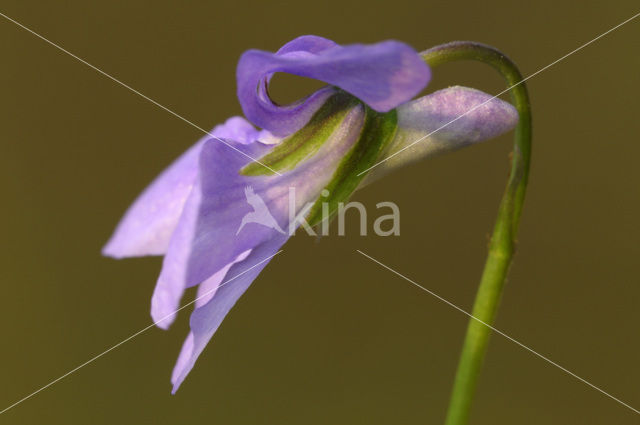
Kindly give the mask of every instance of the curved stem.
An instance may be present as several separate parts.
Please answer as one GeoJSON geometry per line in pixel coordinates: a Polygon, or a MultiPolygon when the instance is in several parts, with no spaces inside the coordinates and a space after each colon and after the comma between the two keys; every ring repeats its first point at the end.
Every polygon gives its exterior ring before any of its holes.
{"type": "Polygon", "coordinates": [[[514,251],[518,227],[527,185],[531,150],[531,114],[527,90],[519,71],[513,62],[493,47],[473,42],[453,42],[438,46],[421,53],[425,61],[433,67],[443,63],[460,60],[476,60],[490,65],[503,75],[507,82],[515,106],[519,114],[519,121],[515,131],[515,139],[507,185],[500,205],[489,247],[489,251],[472,311],[473,318],[469,322],[455,379],[445,425],[462,425],[468,422],[471,405],[483,361],[487,350],[489,337],[496,315],[502,292],[514,251]]]}

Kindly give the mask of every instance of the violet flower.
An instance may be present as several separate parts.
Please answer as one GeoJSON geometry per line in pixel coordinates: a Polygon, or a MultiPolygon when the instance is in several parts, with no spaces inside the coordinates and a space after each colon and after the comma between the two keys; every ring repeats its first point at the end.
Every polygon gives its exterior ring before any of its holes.
{"type": "Polygon", "coordinates": [[[513,128],[518,114],[510,104],[473,89],[458,87],[447,88],[412,101],[430,80],[430,70],[415,50],[403,43],[388,41],[375,44],[341,46],[321,37],[302,36],[286,44],[276,53],[253,50],[245,52],[240,59],[237,70],[238,97],[246,117],[232,117],[194,145],[163,172],[133,203],[103,250],[104,255],[119,258],[152,255],[165,255],[151,305],[151,315],[161,329],[169,327],[186,288],[198,285],[198,299],[190,319],[191,330],[184,343],[172,375],[173,393],[177,390],[228,312],[266,265],[265,259],[277,252],[298,225],[308,226],[300,216],[315,224],[313,208],[307,208],[319,200],[323,189],[329,188],[344,200],[364,181],[358,173],[482,103],[486,103],[407,150],[371,170],[366,182],[407,163],[494,137],[513,128]],[[325,87],[292,105],[280,106],[271,101],[267,91],[270,78],[277,71],[318,79],[329,84],[325,87]],[[256,193],[263,201],[277,225],[267,226],[242,220],[253,209],[245,200],[256,193]],[[289,199],[290,188],[295,188],[295,200],[289,199]],[[297,217],[291,221],[290,201],[297,217]]]}

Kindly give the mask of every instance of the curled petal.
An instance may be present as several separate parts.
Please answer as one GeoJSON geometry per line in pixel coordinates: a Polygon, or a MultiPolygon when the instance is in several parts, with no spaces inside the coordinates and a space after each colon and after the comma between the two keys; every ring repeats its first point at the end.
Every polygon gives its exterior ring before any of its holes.
{"type": "Polygon", "coordinates": [[[324,88],[294,104],[286,106],[276,105],[268,96],[267,88],[269,80],[274,73],[283,72],[319,80],[340,88],[358,98],[377,111],[386,112],[411,99],[426,85],[430,78],[430,70],[417,53],[408,45],[395,41],[387,41],[370,45],[357,44],[342,46],[324,38],[315,36],[302,36],[286,44],[276,53],[254,50],[246,51],[239,60],[237,71],[238,97],[246,117],[255,124],[279,136],[285,136],[298,130],[306,124],[314,113],[335,90],[330,87],[324,88]]]}
{"type": "Polygon", "coordinates": [[[476,143],[496,137],[514,128],[518,120],[518,113],[511,104],[478,90],[459,86],[440,90],[398,107],[398,129],[394,139],[382,159],[387,159],[372,169],[365,182],[367,184],[391,171],[406,165],[432,156],[451,151],[476,143]]]}
{"type": "MultiPolygon", "coordinates": [[[[202,146],[212,136],[206,136],[189,149],[155,179],[134,202],[127,211],[103,250],[104,255],[119,258],[152,255],[161,255],[166,252],[170,239],[183,209],[184,204],[194,184],[198,170],[198,160],[202,146]]],[[[233,117],[212,130],[211,135],[222,138],[230,138],[240,143],[247,143],[256,139],[258,131],[247,121],[240,117],[233,117]]]]}

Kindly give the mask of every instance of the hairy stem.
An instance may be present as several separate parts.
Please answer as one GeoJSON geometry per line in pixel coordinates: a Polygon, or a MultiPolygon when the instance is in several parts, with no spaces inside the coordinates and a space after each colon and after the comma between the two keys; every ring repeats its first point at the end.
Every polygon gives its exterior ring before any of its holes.
{"type": "Polygon", "coordinates": [[[491,330],[489,326],[493,325],[515,247],[517,233],[528,180],[531,146],[531,114],[528,94],[526,86],[519,71],[513,62],[495,48],[478,43],[461,41],[440,45],[421,53],[425,61],[432,67],[448,62],[462,60],[474,60],[488,64],[498,71],[505,79],[514,104],[519,114],[519,120],[515,132],[515,139],[511,162],[511,167],[506,187],[499,209],[489,247],[489,251],[472,311],[473,318],[469,322],[455,379],[445,425],[462,425],[468,422],[473,397],[477,387],[478,379],[487,349],[491,330]]]}

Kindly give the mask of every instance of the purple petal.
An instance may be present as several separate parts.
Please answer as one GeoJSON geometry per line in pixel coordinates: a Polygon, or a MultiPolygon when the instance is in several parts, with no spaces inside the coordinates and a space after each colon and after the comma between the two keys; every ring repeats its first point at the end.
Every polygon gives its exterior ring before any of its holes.
{"type": "MultiPolygon", "coordinates": [[[[223,281],[230,268],[236,263],[245,260],[251,251],[247,251],[239,256],[234,262],[229,264],[198,286],[198,289],[194,305],[196,309],[205,305],[213,298],[218,288],[224,283],[223,281]]],[[[177,370],[181,370],[191,357],[193,346],[193,332],[190,332],[187,337],[183,345],[174,370],[174,376],[177,370]]],[[[164,328],[162,324],[163,320],[155,322],[157,326],[164,328]]],[[[176,310],[165,317],[173,317],[176,310]]],[[[172,376],[172,383],[176,377],[172,376]]]]}
{"type": "MultiPolygon", "coordinates": [[[[103,255],[118,258],[151,255],[161,255],[166,252],[170,238],[176,226],[186,200],[193,186],[198,170],[198,160],[201,149],[205,141],[212,137],[206,136],[199,141],[189,149],[155,179],[135,201],[130,207],[118,225],[113,235],[103,249],[103,255]]],[[[231,138],[240,143],[247,143],[253,141],[258,134],[257,130],[247,121],[240,117],[232,117],[223,124],[215,127],[210,134],[222,138],[231,138]]]]}
{"type": "Polygon", "coordinates": [[[170,237],[181,213],[185,201],[192,188],[197,172],[197,162],[200,150],[206,138],[203,138],[190,148],[161,174],[154,181],[136,200],[127,211],[117,227],[114,233],[102,251],[104,255],[119,258],[150,255],[161,255],[166,251],[170,237]]]}
{"type": "Polygon", "coordinates": [[[213,298],[218,287],[225,277],[230,268],[235,264],[244,260],[245,260],[251,251],[249,250],[241,254],[231,263],[227,265],[197,287],[197,292],[195,302],[195,308],[201,307],[213,298]]]}
{"type": "MultiPolygon", "coordinates": [[[[236,215],[246,213],[246,201],[241,187],[234,198],[221,190],[204,193],[204,183],[202,174],[194,186],[186,203],[178,224],[172,236],[155,289],[152,299],[151,315],[155,322],[162,320],[160,327],[167,328],[175,318],[171,313],[177,309],[185,288],[204,281],[229,264],[242,253],[270,237],[272,230],[268,228],[258,229],[258,233],[245,232],[237,239],[235,235],[240,223],[232,221],[236,215]],[[192,259],[193,244],[196,248],[198,259],[192,259]],[[216,211],[209,215],[209,208],[216,211]],[[241,213],[236,213],[233,209],[240,209],[241,213]],[[196,276],[194,270],[198,272],[196,276]]],[[[202,150],[200,161],[201,173],[207,173],[206,180],[222,189],[227,181],[236,177],[240,168],[230,169],[225,168],[227,159],[239,159],[242,155],[214,141],[206,143],[202,150]]],[[[269,147],[257,141],[241,151],[254,158],[262,156],[260,150],[267,151],[269,147]]],[[[237,144],[230,140],[226,142],[240,149],[244,146],[237,144]]]]}
{"type": "Polygon", "coordinates": [[[172,393],[174,395],[184,378],[178,382],[178,377],[185,371],[185,367],[190,363],[188,371],[190,371],[195,361],[191,361],[193,353],[194,345],[194,334],[190,331],[187,336],[182,346],[177,360],[171,375],[171,382],[173,385],[172,393]]]}
{"type": "Polygon", "coordinates": [[[367,184],[390,171],[420,160],[496,137],[514,128],[518,120],[518,113],[511,104],[475,89],[457,86],[441,90],[400,106],[398,110],[398,129],[395,137],[385,155],[388,159],[374,168],[364,183],[367,184]]]}
{"type": "Polygon", "coordinates": [[[358,138],[364,118],[363,106],[355,106],[347,115],[344,121],[333,133],[317,153],[294,169],[282,175],[246,176],[239,174],[240,170],[251,161],[247,156],[259,159],[274,147],[258,141],[242,145],[227,141],[246,155],[213,141],[207,141],[201,151],[199,177],[190,195],[170,243],[156,287],[152,301],[152,316],[156,322],[170,315],[162,323],[162,327],[167,327],[173,319],[171,313],[178,308],[179,302],[185,288],[203,282],[232,262],[241,254],[288,232],[290,219],[290,189],[295,189],[295,211],[299,211],[309,202],[316,199],[329,181],[343,156],[358,138]],[[251,199],[262,201],[273,223],[270,227],[254,222],[243,223],[243,218],[254,210],[251,199]]]}
{"type": "Polygon", "coordinates": [[[254,248],[245,260],[233,265],[226,275],[225,281],[220,284],[213,297],[205,304],[195,309],[190,318],[191,330],[183,346],[172,374],[173,393],[175,393],[192,368],[209,341],[215,333],[229,311],[278,250],[288,239],[288,235],[280,235],[254,248]]]}
{"type": "Polygon", "coordinates": [[[417,53],[408,45],[395,41],[387,41],[371,45],[359,44],[340,46],[329,40],[315,36],[303,36],[289,42],[276,53],[254,50],[246,51],[239,60],[237,71],[238,97],[246,117],[255,124],[280,136],[285,136],[302,128],[316,111],[333,92],[333,88],[327,87],[296,103],[286,106],[275,105],[268,96],[267,88],[269,80],[276,71],[317,79],[345,90],[363,101],[377,111],[386,112],[409,100],[423,89],[430,78],[430,70],[417,53]]]}
{"type": "MultiPolygon", "coordinates": [[[[152,303],[151,314],[155,325],[163,329],[168,329],[175,319],[179,308],[179,302],[182,297],[184,291],[184,287],[164,285],[156,285],[152,298],[152,303]]],[[[196,308],[207,303],[215,294],[216,289],[223,279],[228,271],[234,264],[243,260],[249,255],[250,250],[241,254],[230,263],[226,265],[221,269],[199,285],[197,292],[195,303],[196,308]]]]}

